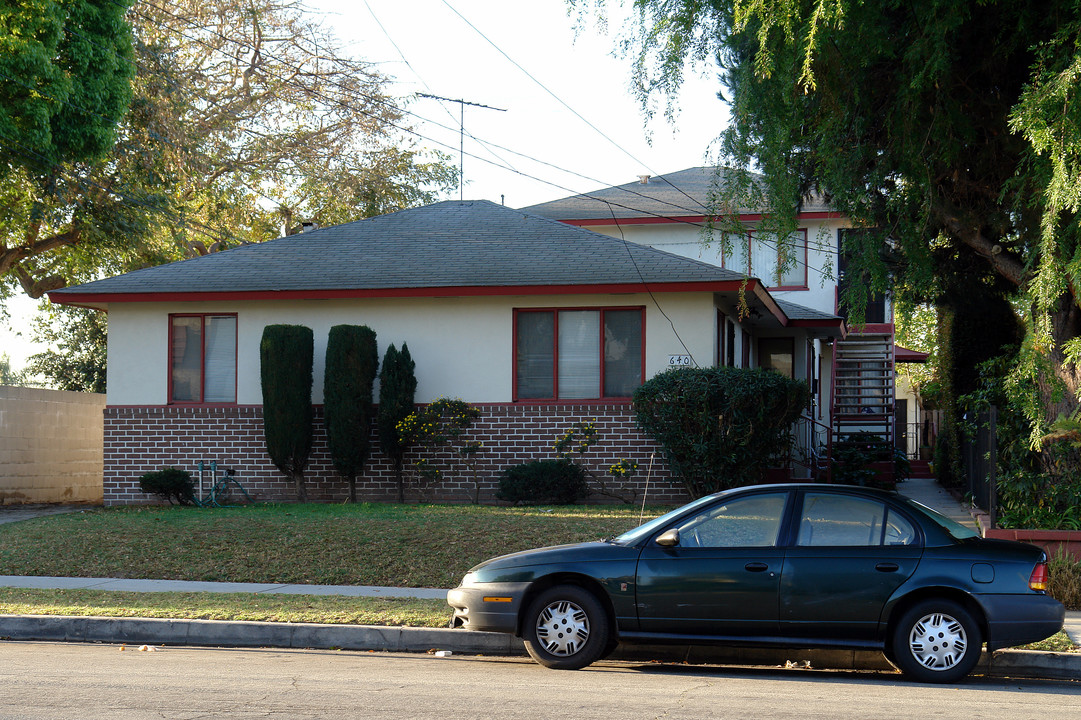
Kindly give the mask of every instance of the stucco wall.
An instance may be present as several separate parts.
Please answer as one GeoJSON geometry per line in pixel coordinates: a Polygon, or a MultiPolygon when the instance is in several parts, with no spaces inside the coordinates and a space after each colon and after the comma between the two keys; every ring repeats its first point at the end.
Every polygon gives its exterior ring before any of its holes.
{"type": "Polygon", "coordinates": [[[47,503],[101,503],[103,496],[103,412],[106,401],[105,395],[38,389],[0,386],[0,504],[47,503]]]}
{"type": "Polygon", "coordinates": [[[700,366],[713,364],[715,336],[715,311],[711,293],[656,293],[656,301],[646,294],[475,298],[413,298],[391,299],[114,304],[109,313],[108,380],[110,405],[167,405],[169,313],[238,313],[237,404],[246,405],[261,404],[259,343],[265,325],[278,323],[299,324],[313,328],[315,339],[313,401],[321,404],[326,346],[330,327],[339,324],[367,325],[376,331],[380,358],[391,342],[400,348],[405,341],[416,364],[417,402],[429,402],[440,397],[457,397],[472,403],[511,402],[513,377],[513,309],[547,307],[646,307],[646,378],[669,367],[669,355],[692,354],[700,366]]]}
{"type": "MultiPolygon", "coordinates": [[[[850,226],[846,221],[835,219],[801,221],[800,228],[806,230],[808,247],[807,258],[807,290],[782,290],[770,291],[774,297],[827,313],[833,314],[836,309],[836,286],[838,229],[850,226]]],[[[615,237],[625,237],[628,241],[649,246],[685,257],[716,265],[721,265],[721,246],[718,240],[706,247],[703,242],[702,228],[697,225],[682,223],[656,223],[658,224],[626,225],[619,228],[608,226],[589,226],[588,230],[615,237]]]]}

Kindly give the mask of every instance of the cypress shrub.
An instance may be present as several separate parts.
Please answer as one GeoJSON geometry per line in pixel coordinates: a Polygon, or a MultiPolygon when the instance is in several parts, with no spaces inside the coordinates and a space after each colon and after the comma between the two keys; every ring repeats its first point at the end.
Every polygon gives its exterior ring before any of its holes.
{"type": "Polygon", "coordinates": [[[370,454],[370,432],[373,419],[373,386],[379,363],[375,331],[366,326],[336,325],[330,329],[326,354],[324,385],[324,410],[329,449],[334,466],[340,475],[348,481],[350,502],[356,502],[356,477],[362,474],[364,465],[370,454]]]}
{"type": "Polygon", "coordinates": [[[303,502],[307,499],[304,481],[304,471],[312,445],[312,426],[313,420],[312,399],[314,340],[313,332],[309,327],[292,325],[270,325],[264,328],[260,346],[261,374],[265,438],[268,453],[277,468],[293,480],[297,501],[303,502]]]}
{"type": "Polygon", "coordinates": [[[393,461],[398,491],[398,502],[404,502],[404,484],[403,461],[410,442],[398,432],[397,425],[414,411],[416,385],[415,365],[408,350],[407,344],[403,343],[401,351],[397,350],[393,344],[389,346],[384,357],[379,377],[380,381],[380,391],[378,417],[378,427],[381,450],[393,461]]]}
{"type": "Polygon", "coordinates": [[[633,405],[639,426],[655,438],[665,451],[670,466],[692,496],[696,497],[724,489],[760,482],[771,462],[783,457],[790,447],[790,428],[808,402],[809,391],[806,382],[790,379],[768,369],[711,368],[676,368],[657,375],[638,388],[633,395],[633,405]]]}

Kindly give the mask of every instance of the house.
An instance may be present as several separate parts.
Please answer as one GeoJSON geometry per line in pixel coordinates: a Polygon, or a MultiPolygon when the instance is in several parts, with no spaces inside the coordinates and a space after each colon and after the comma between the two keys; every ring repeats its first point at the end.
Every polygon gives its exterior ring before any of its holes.
{"type": "MultiPolygon", "coordinates": [[[[799,377],[817,376],[808,348],[828,345],[843,334],[842,318],[777,296],[758,280],[737,271],[484,201],[448,201],[132,272],[50,293],[52,302],[96,308],[109,312],[108,396],[105,414],[105,504],[150,502],[138,489],[139,475],[168,465],[194,470],[200,460],[231,468],[247,489],[259,499],[291,499],[291,487],[266,456],[262,435],[259,343],[265,325],[283,323],[309,325],[316,335],[313,399],[318,408],[315,444],[307,472],[310,498],[340,501],[347,490],[331,466],[319,413],[327,332],[336,324],[364,324],[376,330],[380,351],[407,343],[416,364],[418,402],[456,396],[482,409],[472,437],[485,443],[477,465],[484,498],[492,498],[501,470],[532,458],[551,458],[553,441],[574,422],[596,420],[600,443],[591,453],[598,469],[625,457],[640,464],[643,485],[655,445],[635,428],[630,393],[646,379],[676,364],[759,363],[799,377]]],[[[389,462],[376,451],[359,486],[362,500],[394,500],[397,490],[389,462]]],[[[674,502],[685,498],[658,455],[650,472],[649,501],[674,502]]],[[[434,489],[432,499],[467,500],[471,483],[459,473],[434,489]]]]}
{"type": "MultiPolygon", "coordinates": [[[[846,258],[841,252],[843,234],[854,231],[848,221],[816,196],[808,199],[798,212],[798,226],[784,253],[776,240],[757,229],[763,215],[753,207],[741,210],[738,216],[747,229],[743,238],[729,238],[730,253],[705,229],[721,175],[712,167],[696,167],[658,177],[643,175],[633,182],[523,208],[527,212],[711,264],[762,280],[771,296],[783,305],[790,302],[811,312],[848,318],[840,300],[848,278],[846,258]]],[[[807,367],[801,376],[811,380],[816,402],[812,416],[800,423],[803,446],[822,448],[828,453],[833,444],[856,433],[876,435],[915,458],[918,446],[933,442],[933,428],[927,426],[918,397],[904,382],[898,390],[894,372],[898,363],[926,361],[927,355],[896,346],[891,303],[888,298],[878,297],[869,302],[861,326],[849,326],[845,337],[822,336],[808,339],[807,346],[794,348],[796,362],[807,367]]],[[[734,355],[730,346],[719,356],[725,364],[744,366],[764,365],[776,348],[785,347],[787,333],[765,331],[734,355]]],[[[739,318],[726,316],[719,321],[726,326],[740,322],[739,318]]]]}

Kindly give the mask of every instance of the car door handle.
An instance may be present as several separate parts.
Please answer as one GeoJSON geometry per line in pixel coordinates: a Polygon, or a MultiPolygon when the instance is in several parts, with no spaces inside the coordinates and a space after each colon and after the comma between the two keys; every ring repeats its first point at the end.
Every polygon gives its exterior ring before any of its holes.
{"type": "Polygon", "coordinates": [[[883,563],[878,563],[875,567],[876,570],[882,572],[894,572],[898,570],[900,566],[896,563],[888,562],[881,562],[883,563]]]}
{"type": "Polygon", "coordinates": [[[763,572],[769,569],[767,563],[757,562],[750,562],[745,565],[745,570],[752,572],[763,572]]]}

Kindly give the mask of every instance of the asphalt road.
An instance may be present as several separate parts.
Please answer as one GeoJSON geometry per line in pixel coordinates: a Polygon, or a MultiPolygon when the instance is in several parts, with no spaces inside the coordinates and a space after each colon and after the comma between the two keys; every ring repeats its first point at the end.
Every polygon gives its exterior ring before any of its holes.
{"type": "Polygon", "coordinates": [[[520,658],[311,651],[250,650],[167,647],[144,652],[129,646],[6,642],[0,644],[0,719],[77,718],[365,718],[552,718],[643,719],[718,718],[881,719],[975,718],[1008,720],[1081,718],[1081,682],[973,680],[954,686],[913,685],[889,674],[603,662],[579,672],[552,672],[520,658]]]}

